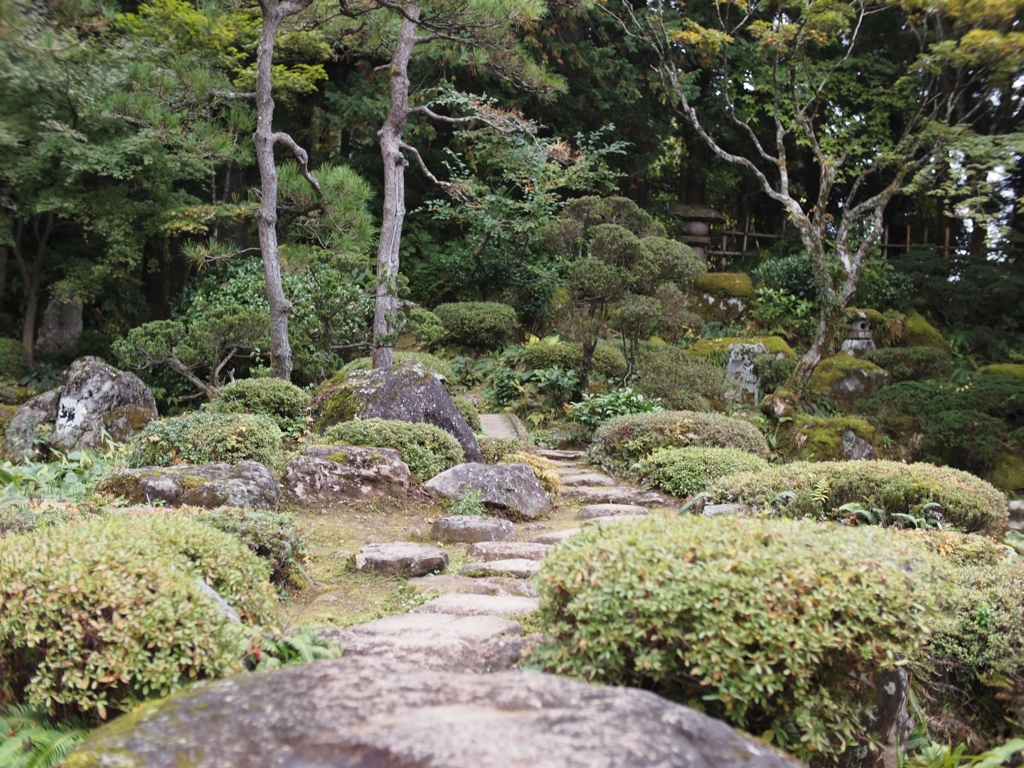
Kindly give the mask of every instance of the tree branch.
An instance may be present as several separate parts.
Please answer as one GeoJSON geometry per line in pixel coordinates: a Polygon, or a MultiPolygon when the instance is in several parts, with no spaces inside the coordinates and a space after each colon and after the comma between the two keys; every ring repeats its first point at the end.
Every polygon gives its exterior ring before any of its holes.
{"type": "Polygon", "coordinates": [[[323,195],[319,182],[310,172],[308,166],[308,155],[304,149],[299,146],[289,134],[282,132],[275,132],[271,137],[274,143],[281,143],[291,150],[300,167],[300,171],[304,177],[316,191],[318,195],[323,195]]]}

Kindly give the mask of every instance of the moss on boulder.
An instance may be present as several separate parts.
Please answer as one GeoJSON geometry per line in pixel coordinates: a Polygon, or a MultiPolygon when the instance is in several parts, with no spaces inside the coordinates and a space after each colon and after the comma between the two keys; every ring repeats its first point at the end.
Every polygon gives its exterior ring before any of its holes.
{"type": "Polygon", "coordinates": [[[986,474],[985,479],[993,485],[1007,493],[1020,492],[1024,491],[1024,458],[1019,455],[1009,453],[1000,455],[996,460],[992,469],[986,474]]]}
{"type": "Polygon", "coordinates": [[[776,434],[776,451],[788,460],[810,461],[815,462],[875,458],[877,454],[876,441],[877,429],[864,419],[852,416],[824,417],[801,414],[782,424],[776,434]]]}
{"type": "Polygon", "coordinates": [[[867,398],[889,384],[890,378],[888,372],[871,362],[853,357],[846,353],[841,353],[835,356],[822,360],[814,370],[809,383],[811,390],[827,398],[838,407],[847,412],[852,412],[856,401],[867,398]]]}
{"type": "Polygon", "coordinates": [[[753,337],[726,337],[714,339],[703,339],[695,343],[688,351],[692,357],[706,357],[715,362],[723,363],[730,344],[762,344],[768,351],[772,355],[782,354],[792,360],[797,360],[798,356],[784,339],[778,336],[757,336],[753,337]]]}
{"type": "Polygon", "coordinates": [[[912,310],[907,314],[903,324],[903,334],[900,346],[910,347],[915,346],[926,346],[935,347],[950,353],[950,346],[947,340],[919,313],[912,310]]]}
{"type": "Polygon", "coordinates": [[[983,367],[979,369],[979,374],[988,376],[992,375],[1007,376],[1011,376],[1024,378],[1024,364],[991,364],[983,367]]]}
{"type": "Polygon", "coordinates": [[[747,299],[754,295],[754,287],[750,276],[745,273],[733,273],[711,272],[703,275],[696,280],[696,285],[699,290],[709,293],[747,299]]]}

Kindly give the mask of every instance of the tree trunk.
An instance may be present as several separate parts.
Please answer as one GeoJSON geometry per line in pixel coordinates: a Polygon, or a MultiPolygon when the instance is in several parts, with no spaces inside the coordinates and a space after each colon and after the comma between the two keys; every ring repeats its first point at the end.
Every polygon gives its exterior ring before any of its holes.
{"type": "Polygon", "coordinates": [[[409,115],[409,81],[407,69],[415,43],[420,7],[407,4],[390,69],[390,108],[386,122],[378,133],[384,165],[384,201],[377,267],[376,301],[373,328],[373,369],[386,370],[391,369],[395,340],[395,322],[398,310],[397,283],[400,244],[405,212],[404,172],[408,163],[402,152],[402,138],[409,115]]]}
{"type": "Polygon", "coordinates": [[[7,307],[6,296],[6,274],[9,256],[8,246],[0,245],[0,313],[7,307]]]}
{"type": "Polygon", "coordinates": [[[293,306],[283,291],[280,266],[280,255],[276,229],[278,184],[274,152],[276,140],[273,130],[274,101],[272,95],[271,75],[276,34],[284,16],[277,2],[261,3],[263,11],[262,35],[257,55],[256,99],[257,123],[254,141],[261,182],[261,196],[257,219],[270,319],[270,350],[273,376],[286,380],[291,379],[292,357],[288,334],[288,315],[293,306]]]}
{"type": "Polygon", "coordinates": [[[22,343],[26,351],[27,365],[30,367],[34,366],[34,336],[36,320],[38,312],[42,267],[49,238],[55,226],[54,214],[49,211],[46,215],[46,221],[42,234],[35,230],[39,236],[35,255],[31,264],[27,262],[22,246],[21,239],[23,228],[21,220],[15,230],[13,251],[21,272],[27,299],[22,335],[22,343]]]}

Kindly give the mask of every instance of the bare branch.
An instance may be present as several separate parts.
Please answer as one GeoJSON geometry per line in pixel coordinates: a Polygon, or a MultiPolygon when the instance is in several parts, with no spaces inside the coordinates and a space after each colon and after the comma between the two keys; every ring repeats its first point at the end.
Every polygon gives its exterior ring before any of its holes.
{"type": "Polygon", "coordinates": [[[310,172],[308,166],[308,155],[305,150],[300,147],[289,134],[282,132],[275,132],[271,137],[273,142],[283,144],[291,150],[300,167],[300,171],[305,179],[310,183],[319,195],[323,195],[319,182],[310,172]]]}
{"type": "Polygon", "coordinates": [[[446,189],[451,190],[454,185],[450,182],[440,180],[429,170],[417,149],[403,141],[399,141],[400,148],[412,154],[421,170],[428,179],[439,186],[446,189]]]}

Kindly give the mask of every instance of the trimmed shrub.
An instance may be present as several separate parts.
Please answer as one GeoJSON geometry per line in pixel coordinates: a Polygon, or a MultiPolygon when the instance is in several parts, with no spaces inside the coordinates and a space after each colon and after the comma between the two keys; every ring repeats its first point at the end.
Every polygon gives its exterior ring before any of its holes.
{"type": "Polygon", "coordinates": [[[797,462],[773,467],[767,471],[739,473],[711,483],[706,490],[715,502],[741,502],[757,508],[768,508],[786,517],[807,517],[815,519],[841,519],[851,515],[838,509],[849,502],[881,508],[889,518],[899,513],[921,518],[924,504],[935,503],[943,525],[962,532],[995,533],[1004,527],[1007,516],[1006,497],[992,485],[966,472],[922,463],[909,465],[890,461],[858,461],[854,462],[797,462]]]}
{"type": "Polygon", "coordinates": [[[393,448],[399,451],[403,461],[408,464],[412,473],[421,483],[464,461],[464,453],[458,441],[450,434],[434,425],[373,418],[346,422],[331,427],[326,434],[326,440],[330,443],[369,447],[393,448]]]}
{"type": "Polygon", "coordinates": [[[757,357],[753,361],[753,369],[761,383],[761,390],[766,394],[771,394],[785,385],[796,369],[797,362],[789,358],[769,354],[757,357]]]}
{"type": "MultiPolygon", "coordinates": [[[[429,353],[412,351],[394,351],[393,356],[393,363],[396,365],[409,360],[417,361],[446,379],[446,385],[449,389],[457,382],[458,378],[450,362],[429,353]]],[[[372,358],[368,356],[354,359],[348,363],[325,384],[344,382],[344,374],[354,370],[372,370],[372,358]]]]}
{"type": "Polygon", "coordinates": [[[71,501],[50,499],[32,500],[26,499],[10,500],[0,506],[0,537],[25,534],[41,529],[73,522],[89,520],[99,513],[99,509],[87,504],[79,504],[71,501]]]}
{"type": "Polygon", "coordinates": [[[169,466],[180,463],[197,464],[212,462],[236,463],[247,459],[271,465],[281,452],[281,433],[277,426],[269,417],[261,415],[194,412],[180,416],[152,421],[131,441],[127,461],[128,467],[169,466]]]}
{"type": "Polygon", "coordinates": [[[233,382],[220,389],[207,410],[216,413],[243,413],[264,415],[273,419],[284,436],[292,440],[298,440],[306,424],[309,395],[297,386],[278,378],[251,378],[233,382]]]}
{"type": "MultiPolygon", "coordinates": [[[[522,354],[522,365],[529,370],[545,369],[557,367],[567,371],[578,371],[582,363],[583,352],[581,344],[569,343],[547,344],[541,343],[524,347],[522,354]]],[[[610,378],[620,378],[626,374],[626,361],[621,351],[617,346],[604,342],[599,342],[596,346],[592,363],[593,373],[610,378]]]]}
{"type": "Polygon", "coordinates": [[[25,349],[20,341],[10,338],[0,338],[0,370],[5,378],[19,379],[27,372],[27,357],[25,349]]]}
{"type": "Polygon", "coordinates": [[[892,382],[927,379],[945,380],[952,371],[953,363],[951,356],[940,348],[929,346],[922,347],[897,347],[871,350],[863,353],[859,356],[890,372],[892,382]]]}
{"type": "Polygon", "coordinates": [[[446,334],[445,341],[479,350],[489,350],[512,339],[519,330],[519,323],[514,309],[508,305],[492,302],[457,302],[438,305],[433,311],[443,324],[446,334]]]}
{"type": "Polygon", "coordinates": [[[413,336],[417,343],[424,348],[428,348],[442,338],[445,332],[444,326],[439,317],[433,313],[419,307],[414,307],[409,311],[406,328],[413,336]]]}
{"type": "Polygon", "coordinates": [[[610,526],[582,532],[548,554],[539,576],[540,622],[550,639],[532,657],[549,671],[607,684],[639,686],[697,708],[767,739],[804,760],[830,758],[867,739],[862,712],[874,703],[874,678],[880,671],[891,670],[898,659],[921,660],[931,630],[944,627],[944,583],[950,569],[941,559],[892,531],[799,522],[687,516],[645,519],[629,526],[610,526]]]}
{"type": "Polygon", "coordinates": [[[552,463],[544,457],[531,453],[521,451],[505,455],[500,463],[519,463],[527,465],[533,472],[535,476],[548,493],[557,493],[561,488],[561,479],[552,463]]]}
{"type": "Polygon", "coordinates": [[[478,410],[476,406],[467,398],[463,396],[457,396],[452,399],[455,407],[465,420],[474,433],[478,433],[482,431],[482,427],[478,410]]]}
{"type": "Polygon", "coordinates": [[[525,442],[516,438],[484,437],[477,438],[486,464],[499,464],[504,462],[506,456],[522,451],[526,448],[525,442]]]}
{"type": "Polygon", "coordinates": [[[640,462],[637,472],[644,480],[645,486],[656,488],[678,497],[687,497],[702,491],[709,483],[722,477],[741,472],[757,472],[768,468],[768,462],[759,456],[734,448],[724,448],[689,446],[691,447],[662,449],[653,453],[650,457],[640,462]]]}
{"type": "Polygon", "coordinates": [[[615,417],[599,427],[589,449],[589,458],[594,463],[619,474],[628,474],[634,464],[661,448],[695,446],[735,448],[764,457],[769,455],[770,449],[763,435],[750,423],[718,414],[683,411],[665,411],[615,417]]]}
{"type": "Polygon", "coordinates": [[[690,356],[687,351],[679,347],[642,343],[639,347],[637,358],[638,380],[632,385],[647,397],[660,398],[664,406],[671,409],[708,412],[712,409],[711,403],[722,403],[726,379],[726,375],[722,367],[690,356]]]}
{"type": "Polygon", "coordinates": [[[268,567],[230,535],[183,517],[115,515],[84,523],[60,526],[0,540],[0,673],[0,689],[34,708],[61,716],[81,713],[102,720],[112,711],[126,711],[145,699],[165,696],[194,680],[214,678],[240,670],[246,629],[232,623],[202,584],[208,584],[248,622],[272,622],[276,617],[276,596],[267,579],[268,567]]]}

